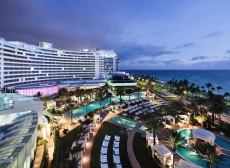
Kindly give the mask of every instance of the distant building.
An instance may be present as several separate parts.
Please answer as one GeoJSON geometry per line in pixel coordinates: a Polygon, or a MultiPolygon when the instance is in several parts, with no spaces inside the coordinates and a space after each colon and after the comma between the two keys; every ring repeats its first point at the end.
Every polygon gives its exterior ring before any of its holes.
{"type": "Polygon", "coordinates": [[[121,72],[111,72],[106,75],[106,80],[107,84],[111,87],[132,87],[137,85],[137,83],[132,79],[130,79],[129,73],[121,72]]]}

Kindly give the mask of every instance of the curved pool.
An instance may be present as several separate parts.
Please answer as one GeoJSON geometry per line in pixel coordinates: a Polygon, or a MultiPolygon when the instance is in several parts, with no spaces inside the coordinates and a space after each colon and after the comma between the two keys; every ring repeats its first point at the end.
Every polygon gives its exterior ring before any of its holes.
{"type": "MultiPolygon", "coordinates": [[[[187,145],[185,149],[177,150],[177,153],[183,158],[197,165],[202,167],[206,167],[206,162],[202,160],[197,157],[194,149],[188,145],[187,145]]],[[[223,138],[218,136],[216,136],[216,138],[215,142],[218,146],[222,147],[221,146],[225,149],[225,145],[228,148],[230,146],[230,142],[223,138]]],[[[187,144],[187,139],[192,138],[192,130],[190,129],[183,129],[181,130],[177,130],[177,132],[180,132],[183,137],[185,137],[187,144]]],[[[223,164],[224,165],[219,165],[219,168],[223,168],[230,167],[230,156],[228,155],[221,154],[225,159],[226,160],[222,162],[223,164]]],[[[214,164],[213,166],[212,164],[212,168],[215,168],[214,164]]]]}
{"type": "MultiPolygon", "coordinates": [[[[73,117],[75,117],[80,116],[85,114],[85,106],[81,106],[81,107],[73,111],[73,117]]],[[[100,107],[100,102],[94,102],[94,103],[87,105],[87,113],[91,112],[91,111],[95,110],[100,107]]],[[[110,99],[107,99],[101,102],[102,107],[105,106],[107,106],[110,102],[110,99]]],[[[120,97],[120,96],[115,96],[115,97],[111,99],[112,102],[116,102],[116,103],[120,101],[120,97]]],[[[138,98],[138,94],[134,94],[130,96],[130,100],[133,99],[134,99],[138,98]]],[[[121,98],[124,100],[129,100],[129,96],[121,96],[121,98]]],[[[144,95],[140,94],[139,93],[139,97],[144,97],[144,95]]],[[[69,114],[68,110],[67,112],[65,112],[68,116],[69,114]]]]}

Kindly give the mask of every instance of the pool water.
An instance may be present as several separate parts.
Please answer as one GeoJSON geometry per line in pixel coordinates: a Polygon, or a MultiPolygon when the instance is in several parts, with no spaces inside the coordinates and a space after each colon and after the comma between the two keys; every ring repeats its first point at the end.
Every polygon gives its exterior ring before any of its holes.
{"type": "MultiPolygon", "coordinates": [[[[100,102],[95,102],[86,106],[88,107],[86,109],[85,106],[81,106],[81,107],[73,111],[73,117],[75,117],[83,115],[87,112],[88,113],[95,110],[100,107],[100,102]]],[[[102,100],[101,104],[102,108],[104,106],[107,106],[110,102],[110,99],[107,99],[103,101],[102,100]]],[[[120,97],[120,96],[115,96],[115,97],[111,99],[112,102],[116,102],[116,103],[120,101],[120,97]]],[[[133,99],[134,99],[138,98],[138,94],[134,94],[130,96],[130,100],[133,99]]],[[[129,96],[121,96],[121,98],[124,100],[129,100],[129,96]]],[[[145,95],[139,94],[139,97],[143,97],[145,95]]],[[[68,111],[65,113],[69,115],[69,112],[68,111]]]]}
{"type": "Polygon", "coordinates": [[[147,131],[148,129],[144,124],[141,128],[140,126],[140,130],[143,131],[147,131]]]}
{"type": "MultiPolygon", "coordinates": [[[[202,160],[197,157],[194,149],[188,145],[185,149],[176,150],[178,151],[176,152],[183,157],[185,159],[197,165],[202,167],[206,167],[206,162],[202,160]]],[[[188,129],[184,129],[182,130],[178,130],[178,132],[180,132],[182,136],[184,136],[186,140],[186,144],[188,139],[192,137],[192,130],[188,129]]],[[[222,162],[223,164],[224,165],[219,165],[219,168],[225,168],[230,167],[230,156],[222,154],[221,154],[225,159],[226,160],[222,162]]],[[[227,148],[229,144],[230,146],[230,142],[218,136],[216,136],[215,144],[220,145],[224,142],[224,147],[226,144],[227,148]]],[[[212,164],[212,168],[215,168],[214,164],[213,166],[212,164]]]]}
{"type": "Polygon", "coordinates": [[[121,124],[125,125],[129,127],[134,127],[138,124],[137,123],[132,121],[117,117],[114,117],[110,119],[111,121],[121,124]]]}

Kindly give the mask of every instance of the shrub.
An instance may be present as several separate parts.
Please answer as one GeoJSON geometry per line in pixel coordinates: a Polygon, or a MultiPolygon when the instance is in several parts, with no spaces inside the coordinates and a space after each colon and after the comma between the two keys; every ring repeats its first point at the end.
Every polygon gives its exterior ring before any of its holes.
{"type": "Polygon", "coordinates": [[[39,146],[44,145],[48,143],[49,142],[45,139],[40,139],[39,141],[38,139],[37,146],[39,146]]]}
{"type": "Polygon", "coordinates": [[[53,159],[51,163],[51,167],[53,168],[57,168],[58,166],[59,151],[60,142],[60,138],[59,131],[56,129],[54,132],[54,148],[53,159]]]}

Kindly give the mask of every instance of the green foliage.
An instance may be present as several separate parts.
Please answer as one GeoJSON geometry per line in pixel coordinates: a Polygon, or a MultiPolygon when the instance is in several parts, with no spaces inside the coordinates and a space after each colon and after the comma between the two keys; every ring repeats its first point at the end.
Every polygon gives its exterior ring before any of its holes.
{"type": "Polygon", "coordinates": [[[46,115],[43,115],[47,118],[48,122],[49,124],[50,122],[50,117],[46,115]]]}
{"type": "Polygon", "coordinates": [[[37,146],[39,146],[44,145],[48,143],[49,142],[45,139],[40,139],[39,141],[38,139],[37,146]]]}
{"type": "Polygon", "coordinates": [[[59,130],[56,129],[54,132],[54,148],[53,159],[51,163],[51,168],[57,168],[58,166],[58,160],[59,162],[58,158],[59,160],[60,147],[59,149],[60,145],[60,139],[59,130]]]}
{"type": "Polygon", "coordinates": [[[48,167],[48,161],[47,156],[48,158],[48,152],[47,145],[45,142],[44,147],[44,149],[42,159],[40,166],[40,168],[44,168],[48,167]]]}

